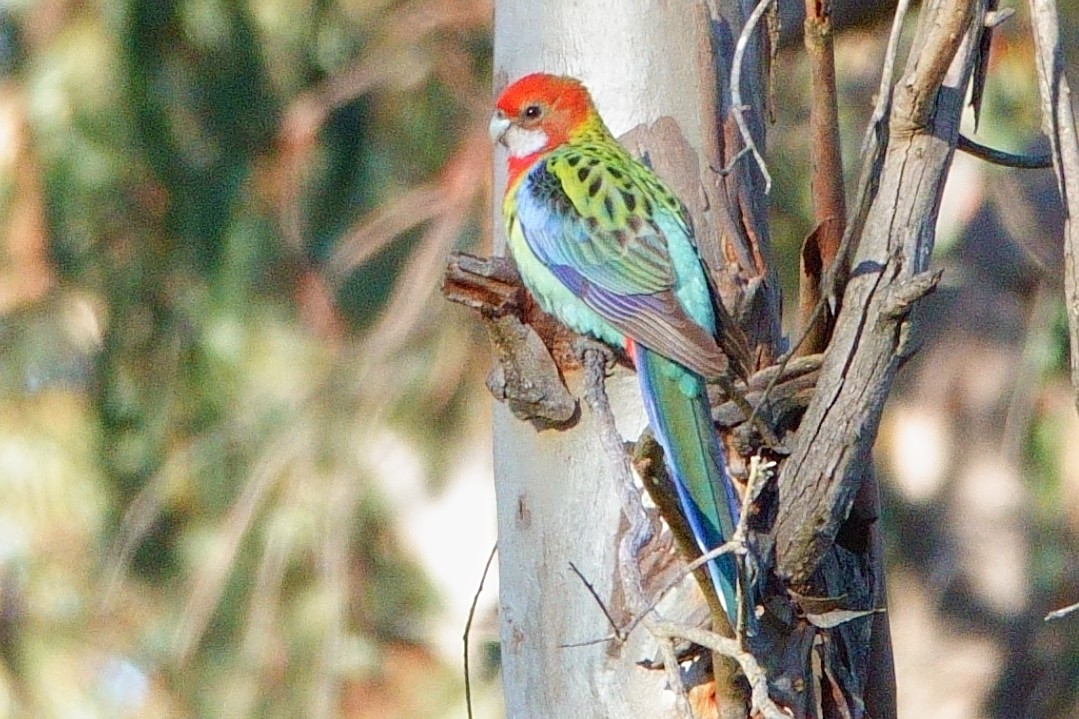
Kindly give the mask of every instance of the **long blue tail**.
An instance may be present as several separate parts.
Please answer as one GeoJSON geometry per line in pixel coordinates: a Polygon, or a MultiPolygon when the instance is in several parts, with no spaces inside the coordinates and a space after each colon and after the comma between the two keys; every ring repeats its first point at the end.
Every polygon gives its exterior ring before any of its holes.
{"type": "MultiPolygon", "coordinates": [[[[739,511],[739,505],[728,475],[724,458],[711,417],[704,380],[680,365],[635,343],[633,353],[647,416],[657,440],[663,448],[668,471],[672,478],[683,513],[702,553],[721,545],[733,535],[739,511]]],[[[709,562],[708,569],[715,588],[733,627],[737,620],[737,573],[734,558],[727,554],[709,562]]]]}

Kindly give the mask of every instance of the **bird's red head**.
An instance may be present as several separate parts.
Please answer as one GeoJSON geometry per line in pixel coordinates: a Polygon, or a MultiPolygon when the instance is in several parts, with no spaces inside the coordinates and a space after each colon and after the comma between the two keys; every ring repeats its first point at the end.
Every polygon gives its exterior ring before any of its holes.
{"type": "Polygon", "coordinates": [[[505,145],[509,151],[511,171],[523,163],[530,164],[538,155],[571,140],[579,133],[599,121],[589,93],[579,81],[570,77],[536,73],[521,78],[504,89],[496,103],[496,109],[490,125],[492,139],[505,145]]]}

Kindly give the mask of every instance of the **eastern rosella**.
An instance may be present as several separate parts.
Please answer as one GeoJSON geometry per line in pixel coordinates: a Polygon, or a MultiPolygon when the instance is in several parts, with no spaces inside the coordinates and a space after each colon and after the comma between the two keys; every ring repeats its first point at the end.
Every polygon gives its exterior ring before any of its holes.
{"type": "MultiPolygon", "coordinates": [[[[490,126],[492,138],[508,149],[508,178],[503,207],[508,244],[525,284],[541,306],[573,330],[626,350],[637,370],[647,416],[660,445],[684,515],[702,554],[718,546],[733,535],[738,509],[710,413],[705,380],[724,376],[729,362],[715,339],[716,315],[706,275],[693,240],[690,219],[683,204],[654,173],[620,146],[600,118],[586,89],[574,78],[532,73],[508,86],[499,97],[490,126]]],[[[736,568],[729,554],[709,563],[709,575],[733,627],[736,615],[736,568]]]]}

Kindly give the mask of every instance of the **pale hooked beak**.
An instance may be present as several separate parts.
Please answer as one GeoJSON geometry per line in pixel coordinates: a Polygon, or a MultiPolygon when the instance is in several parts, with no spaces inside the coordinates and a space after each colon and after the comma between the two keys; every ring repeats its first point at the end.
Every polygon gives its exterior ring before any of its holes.
{"type": "Polygon", "coordinates": [[[506,117],[502,111],[498,109],[492,117],[489,126],[489,132],[492,142],[506,145],[505,136],[511,125],[510,119],[506,117]]]}

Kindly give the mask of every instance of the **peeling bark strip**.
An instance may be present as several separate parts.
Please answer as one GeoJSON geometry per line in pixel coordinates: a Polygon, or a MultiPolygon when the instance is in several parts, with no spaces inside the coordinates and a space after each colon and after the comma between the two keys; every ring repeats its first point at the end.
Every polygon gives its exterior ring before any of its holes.
{"type": "MultiPolygon", "coordinates": [[[[804,341],[794,349],[796,357],[824,352],[830,338],[834,321],[834,314],[827,294],[834,288],[826,287],[825,279],[828,268],[837,257],[842,233],[842,224],[830,218],[815,228],[804,240],[800,251],[799,296],[799,326],[805,337],[804,341]],[[825,259],[826,243],[831,244],[830,259],[825,259]]],[[[838,279],[834,289],[838,293],[842,292],[846,273],[842,272],[843,277],[838,279]]]]}
{"type": "Polygon", "coordinates": [[[825,5],[817,0],[807,0],[807,15],[804,25],[804,41],[809,55],[814,92],[811,98],[811,125],[813,173],[811,181],[816,223],[820,224],[830,219],[838,223],[837,233],[821,240],[821,253],[826,265],[835,259],[846,214],[842,167],[832,29],[830,16],[825,5]]]}
{"type": "Polygon", "coordinates": [[[820,0],[806,0],[806,18],[804,24],[804,42],[809,58],[812,76],[810,120],[812,167],[811,190],[816,228],[802,245],[799,291],[799,329],[806,333],[806,339],[799,350],[800,354],[812,354],[824,351],[831,336],[834,316],[828,311],[817,311],[817,303],[831,298],[823,293],[842,298],[848,270],[844,264],[831,270],[835,279],[833,287],[825,287],[820,280],[838,259],[845,264],[846,257],[838,258],[846,221],[846,211],[839,127],[833,36],[829,4],[820,0]]]}

